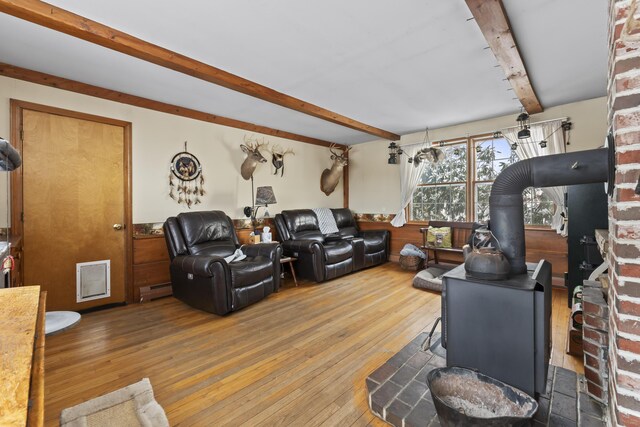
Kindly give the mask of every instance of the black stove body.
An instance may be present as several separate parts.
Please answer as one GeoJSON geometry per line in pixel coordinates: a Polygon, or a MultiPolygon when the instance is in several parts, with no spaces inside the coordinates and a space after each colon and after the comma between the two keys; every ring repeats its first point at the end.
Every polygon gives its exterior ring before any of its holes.
{"type": "Polygon", "coordinates": [[[442,310],[443,322],[443,345],[447,351],[447,366],[456,366],[472,368],[520,389],[530,395],[536,397],[545,391],[551,348],[551,264],[543,260],[536,264],[526,263],[527,272],[501,281],[491,281],[475,279],[466,275],[463,264],[443,276],[442,310]]]}

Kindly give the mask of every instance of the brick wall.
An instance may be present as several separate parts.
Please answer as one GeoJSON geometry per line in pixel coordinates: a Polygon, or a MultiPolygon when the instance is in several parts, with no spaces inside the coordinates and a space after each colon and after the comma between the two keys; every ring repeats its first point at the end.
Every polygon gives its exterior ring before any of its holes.
{"type": "Polygon", "coordinates": [[[607,365],[609,346],[609,309],[604,297],[602,285],[596,281],[584,281],[582,302],[583,306],[583,345],[585,376],[587,384],[587,393],[598,401],[606,404],[609,400],[608,393],[608,363],[607,365]]]}
{"type": "MultiPolygon", "coordinates": [[[[634,193],[640,174],[640,40],[640,21],[636,21],[639,29],[633,29],[636,25],[624,26],[634,1],[610,0],[609,19],[609,44],[610,48],[608,93],[609,121],[614,134],[617,154],[616,189],[609,210],[609,261],[612,267],[609,271],[610,283],[608,301],[610,314],[609,321],[609,353],[608,357],[609,377],[609,416],[611,425],[640,426],[640,196],[634,193]]],[[[634,20],[640,17],[640,11],[636,11],[634,20]]]]}

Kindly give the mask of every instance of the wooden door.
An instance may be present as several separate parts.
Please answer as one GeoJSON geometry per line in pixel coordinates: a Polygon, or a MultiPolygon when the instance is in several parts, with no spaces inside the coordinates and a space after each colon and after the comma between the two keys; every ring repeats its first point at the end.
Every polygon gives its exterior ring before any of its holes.
{"type": "Polygon", "coordinates": [[[19,110],[21,122],[21,148],[23,163],[21,170],[22,188],[23,284],[39,284],[48,294],[47,309],[52,310],[78,310],[130,300],[127,273],[130,224],[130,204],[128,186],[129,124],[50,108],[29,108],[33,105],[24,105],[19,110]],[[110,296],[80,303],[76,302],[76,271],[77,263],[110,260],[110,296]]]}

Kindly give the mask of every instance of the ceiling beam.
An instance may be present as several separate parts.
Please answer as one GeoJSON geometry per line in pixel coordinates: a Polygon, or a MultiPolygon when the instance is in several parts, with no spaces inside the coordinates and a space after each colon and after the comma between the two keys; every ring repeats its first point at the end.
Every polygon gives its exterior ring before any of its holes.
{"type": "MultiPolygon", "coordinates": [[[[7,64],[0,63],[0,75],[7,77],[91,96],[143,108],[179,116],[188,118],[263,134],[302,142],[310,144],[329,147],[332,143],[327,141],[254,124],[183,107],[152,100],[145,98],[71,80],[7,64]]],[[[345,145],[338,145],[339,148],[346,149],[345,145]]]]}
{"type": "Polygon", "coordinates": [[[465,0],[468,6],[503,71],[524,108],[530,114],[542,112],[543,108],[538,99],[529,78],[510,26],[503,4],[501,0],[465,0]]]}
{"type": "Polygon", "coordinates": [[[38,0],[0,0],[0,11],[28,21],[102,46],[224,87],[287,108],[387,140],[399,140],[400,136],[391,132],[377,128],[285,94],[204,63],[145,41],[115,29],[38,0]]]}

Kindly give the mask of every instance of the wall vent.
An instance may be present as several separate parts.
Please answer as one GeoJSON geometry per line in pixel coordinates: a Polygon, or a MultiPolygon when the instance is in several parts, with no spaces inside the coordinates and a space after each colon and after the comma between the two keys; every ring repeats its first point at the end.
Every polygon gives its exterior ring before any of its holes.
{"type": "Polygon", "coordinates": [[[77,303],[82,302],[110,297],[110,260],[104,260],[81,263],[76,263],[77,303]]]}

